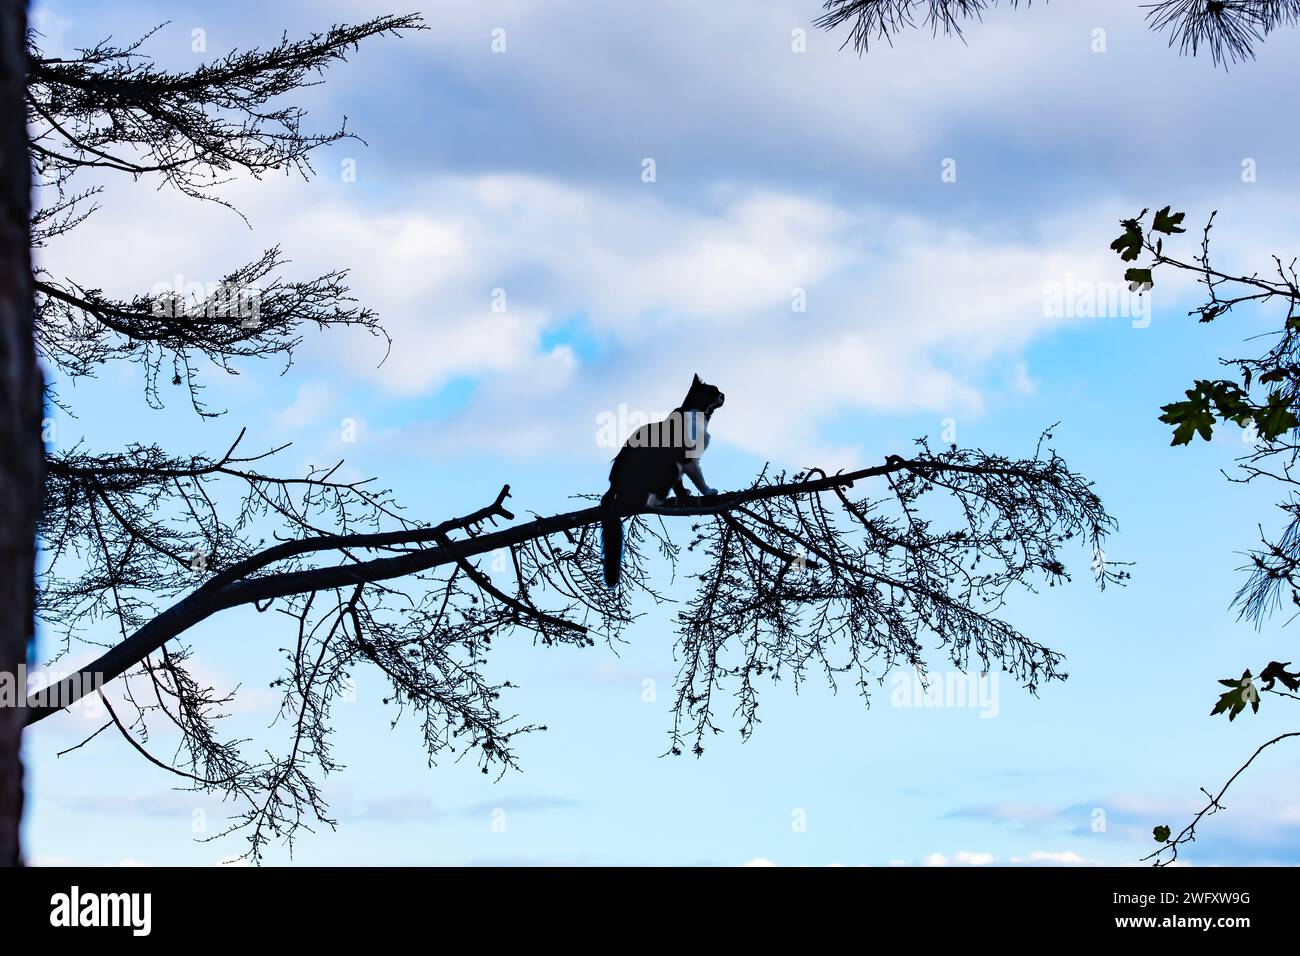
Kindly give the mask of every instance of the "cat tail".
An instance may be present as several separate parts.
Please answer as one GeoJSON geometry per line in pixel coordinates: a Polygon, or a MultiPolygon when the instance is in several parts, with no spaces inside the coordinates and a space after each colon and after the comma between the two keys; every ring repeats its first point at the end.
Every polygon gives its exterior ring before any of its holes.
{"type": "MultiPolygon", "coordinates": [[[[621,521],[617,516],[611,515],[601,519],[601,540],[604,580],[609,588],[617,587],[620,578],[623,543],[623,529],[621,521]]],[[[611,488],[602,499],[601,504],[605,507],[612,507],[614,503],[614,492],[611,488]]]]}

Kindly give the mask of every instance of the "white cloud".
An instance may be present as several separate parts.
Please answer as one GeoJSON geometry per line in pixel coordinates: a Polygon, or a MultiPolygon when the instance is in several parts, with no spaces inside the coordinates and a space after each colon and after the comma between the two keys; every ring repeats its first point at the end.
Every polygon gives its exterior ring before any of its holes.
{"type": "MultiPolygon", "coordinates": [[[[1010,865],[1047,866],[1071,866],[1098,865],[1095,861],[1088,859],[1073,851],[1053,851],[1035,850],[1023,855],[1012,856],[1008,861],[1010,865]]],[[[926,867],[969,866],[985,866],[999,864],[997,859],[992,853],[982,852],[958,851],[950,856],[940,852],[931,853],[921,859],[920,865],[926,867]]],[[[902,860],[892,860],[889,865],[906,865],[902,860]]]]}
{"type": "MultiPolygon", "coordinates": [[[[769,859],[762,857],[756,857],[742,864],[743,867],[777,867],[779,864],[769,859]]],[[[834,862],[823,865],[832,868],[843,868],[844,864],[834,862]]]]}
{"type": "MultiPolygon", "coordinates": [[[[518,168],[559,167],[579,176],[636,177],[642,156],[658,157],[661,182],[682,183],[722,167],[747,180],[796,167],[850,189],[877,194],[927,178],[937,182],[940,158],[956,156],[962,166],[957,191],[988,180],[1028,190],[1068,186],[1065,178],[1141,180],[1141,168],[1159,169],[1158,185],[1204,179],[1195,151],[1207,109],[1219,119],[1224,142],[1258,143],[1254,114],[1232,107],[1260,91],[1285,87],[1297,45],[1295,36],[1280,30],[1259,48],[1259,59],[1226,77],[1205,58],[1180,58],[1130,0],[1092,0],[1088,3],[1000,7],[965,25],[967,42],[912,28],[862,57],[840,46],[848,37],[844,28],[828,33],[811,25],[820,7],[793,0],[757,0],[742,5],[663,0],[650,17],[637,5],[607,5],[596,18],[582,0],[522,0],[510,3],[438,5],[433,29],[394,46],[407,63],[436,63],[430,79],[453,76],[458,96],[506,115],[527,116],[525,123],[456,122],[432,127],[440,137],[458,136],[457,160],[467,154],[506,156],[518,168]],[[1175,78],[1180,92],[1158,111],[1143,109],[1131,97],[1131,76],[1154,63],[1175,78]],[[495,27],[507,31],[508,52],[495,55],[488,42],[495,27]],[[807,53],[791,52],[791,30],[806,30],[807,53]],[[1108,43],[1105,52],[1094,52],[1093,32],[1103,26],[1108,43]],[[1040,162],[1034,182],[1020,176],[1024,166],[1040,162]]],[[[342,16],[373,12],[370,0],[337,0],[342,16]]],[[[1279,129],[1268,136],[1284,158],[1295,132],[1279,129]]],[[[434,143],[440,158],[453,151],[434,143]]]]}
{"type": "Polygon", "coordinates": [[[951,865],[964,866],[985,866],[995,862],[993,855],[988,853],[964,851],[958,851],[950,857],[945,854],[937,852],[928,855],[922,858],[921,865],[927,867],[946,867],[951,865]]]}
{"type": "Polygon", "coordinates": [[[320,381],[306,381],[299,385],[296,397],[293,403],[276,414],[276,421],[288,428],[301,428],[318,421],[333,404],[333,392],[328,385],[320,381]]]}
{"type": "MultiPolygon", "coordinates": [[[[281,241],[293,261],[285,274],[308,277],[346,265],[357,300],[377,310],[394,343],[385,361],[384,342],[353,330],[307,335],[300,363],[316,375],[273,420],[282,427],[303,427],[329,411],[331,396],[321,380],[340,372],[381,392],[404,397],[428,396],[455,379],[472,379],[475,391],[460,409],[390,437],[439,458],[483,451],[523,458],[564,450],[608,458],[591,440],[593,417],[622,403],[651,412],[672,408],[694,370],[723,387],[730,399],[715,431],[717,440],[782,464],[851,466],[882,451],[825,439],[820,426],[845,412],[924,413],[966,419],[979,416],[992,396],[1031,397],[1035,387],[1025,348],[1066,324],[1119,320],[1055,317],[1044,307],[1048,283],[1117,280],[1120,264],[1106,248],[1119,217],[1134,212],[1125,203],[1054,208],[1016,232],[956,224],[946,215],[901,213],[882,205],[837,203],[812,193],[715,182],[702,203],[685,205],[652,186],[592,187],[526,174],[443,174],[404,184],[401,204],[373,203],[335,184],[280,181],[232,184],[226,194],[258,224],[276,227],[260,244],[281,241]],[[806,293],[806,313],[791,310],[795,289],[806,293]]],[[[252,255],[246,227],[229,214],[165,193],[118,190],[105,195],[105,209],[77,231],[84,242],[50,251],[48,264],[125,295],[174,277],[209,282],[252,255]],[[157,223],[193,219],[193,228],[163,232],[157,223]]],[[[223,387],[265,388],[251,376],[221,377],[223,387]]],[[[1273,239],[1275,213],[1253,230],[1273,239]]],[[[1269,205],[1262,191],[1247,198],[1258,207],[1269,205]]]]}
{"type": "Polygon", "coordinates": [[[1090,860],[1073,851],[1052,851],[1034,850],[1024,856],[1013,856],[1010,860],[1011,864],[1026,865],[1047,865],[1070,866],[1098,865],[1096,861],[1090,860]]]}
{"type": "Polygon", "coordinates": [[[1023,395],[1033,389],[1020,350],[1043,333],[1073,320],[1045,314],[1044,286],[1068,274],[1104,276],[1109,266],[1101,231],[1058,241],[996,241],[941,224],[873,208],[846,209],[771,191],[720,192],[716,209],[686,210],[637,195],[629,198],[521,176],[434,179],[421,193],[420,209],[374,227],[360,208],[315,209],[307,220],[286,223],[309,260],[325,267],[332,255],[353,262],[359,294],[377,305],[395,341],[387,363],[367,343],[319,343],[321,354],[386,390],[411,395],[429,392],[457,374],[480,378],[466,407],[410,441],[434,454],[480,450],[517,456],[592,445],[584,423],[624,402],[651,413],[671,409],[694,370],[723,387],[730,396],[719,438],[755,454],[805,463],[809,457],[852,465],[856,450],[824,446],[815,432],[818,422],[845,409],[978,415],[984,404],[986,370],[1015,357],[998,387],[1023,395]],[[542,347],[542,333],[559,328],[574,314],[582,317],[577,334],[601,353],[594,365],[569,345],[542,347]],[[400,236],[458,234],[426,268],[414,262],[400,236]],[[493,289],[505,290],[506,312],[490,311],[493,289]],[[312,243],[318,236],[349,237],[329,244],[328,255],[312,243]],[[807,312],[791,309],[796,288],[806,294],[807,312]]]}

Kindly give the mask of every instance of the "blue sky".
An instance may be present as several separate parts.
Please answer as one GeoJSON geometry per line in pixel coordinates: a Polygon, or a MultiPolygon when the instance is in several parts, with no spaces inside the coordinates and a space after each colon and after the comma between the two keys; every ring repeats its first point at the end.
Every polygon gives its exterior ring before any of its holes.
{"type": "MultiPolygon", "coordinates": [[[[1154,289],[1149,323],[1122,316],[1053,316],[1043,303],[1053,283],[1115,281],[1121,269],[1107,247],[1120,217],[1170,202],[1198,223],[1217,208],[1219,255],[1247,272],[1294,253],[1300,179],[1294,123],[1297,38],[1281,33],[1230,74],[1168,51],[1130,0],[995,11],[958,41],[916,33],[861,58],[811,27],[817,0],[633,5],[495,0],[421,5],[429,32],[371,42],[302,97],[319,128],[346,117],[367,145],[345,141],[317,154],[315,179],[231,183],[225,192],[251,220],[150,187],[111,181],[99,214],[44,254],[43,264],[125,296],[176,276],[205,282],[277,243],[301,276],[349,266],[357,295],[383,315],[395,352],[382,366],[371,342],[342,333],[309,336],[287,375],[267,363],[235,377],[209,372],[207,397],[228,414],[200,422],[179,399],[151,412],[134,369],[114,369],[65,393],[81,416],[58,422],[57,441],[111,450],[145,435],[184,452],[216,452],[247,424],[249,447],[292,441],[286,468],[346,458],[353,474],[379,474],[413,513],[434,520],[480,506],[508,481],[518,513],[558,511],[573,494],[602,490],[611,451],[592,440],[601,412],[671,409],[695,370],[727,391],[705,471],[718,488],[744,485],[764,463],[834,469],[879,459],[952,426],[959,444],[1020,455],[1056,420],[1055,447],[1096,484],[1122,528],[1107,553],[1136,563],[1130,587],[1098,593],[1085,579],[1013,602],[1012,623],[1067,655],[1070,678],[1033,696],[1002,680],[994,707],[907,707],[889,674],[868,708],[848,690],[768,691],[754,737],[720,736],[701,758],[666,758],[673,667],[671,611],[648,607],[621,649],[555,650],[507,641],[494,653],[493,675],[519,684],[510,708],[549,729],[520,745],[524,771],[494,783],[466,765],[428,767],[414,727],[389,729],[377,684],[358,674],[357,702],[338,709],[336,756],[345,766],[325,787],[340,825],[299,839],[292,860],[320,864],[608,863],[647,864],[1132,863],[1151,848],[1150,827],[1184,820],[1201,786],[1220,784],[1261,740],[1288,728],[1279,705],[1232,724],[1208,717],[1217,678],[1295,654],[1280,618],[1257,632],[1229,613],[1242,552],[1274,519],[1267,490],[1228,485],[1219,474],[1244,447],[1237,436],[1172,450],[1156,409],[1277,317],[1247,315],[1207,328],[1185,317],[1194,291],[1175,282],[1154,289]],[[791,312],[794,288],[806,290],[807,312],[791,312]],[[493,289],[506,290],[507,311],[491,311],[493,289]],[[492,30],[505,30],[506,52],[491,51],[492,30]],[[791,50],[796,29],[807,30],[807,52],[791,50]]],[[[195,842],[220,828],[221,806],[183,791],[109,735],[58,758],[94,721],[61,714],[28,735],[32,798],[25,843],[35,862],[212,864],[242,851],[240,841],[195,842]]],[[[147,49],[167,66],[194,66],[193,29],[213,54],[399,9],[370,2],[56,3],[35,5],[47,53],[133,36],[169,19],[147,49]]],[[[1300,862],[1299,751],[1277,751],[1234,788],[1230,811],[1206,825],[1192,855],[1197,863],[1300,862]]],[[[194,629],[195,658],[212,681],[244,688],[229,730],[272,744],[278,628],[263,615],[238,611],[194,629]]]]}

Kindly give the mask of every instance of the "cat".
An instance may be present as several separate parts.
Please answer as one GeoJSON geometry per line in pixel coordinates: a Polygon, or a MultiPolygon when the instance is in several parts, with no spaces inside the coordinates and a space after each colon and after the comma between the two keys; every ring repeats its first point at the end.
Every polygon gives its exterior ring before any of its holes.
{"type": "MultiPolygon", "coordinates": [[[[714,411],[723,405],[725,396],[719,389],[702,381],[696,373],[684,401],[665,420],[642,426],[628,439],[613,461],[609,491],[602,497],[601,506],[619,508],[657,507],[666,503],[670,489],[679,497],[689,496],[682,479],[688,476],[702,495],[717,495],[717,491],[706,483],[699,460],[709,443],[708,423],[714,411]]],[[[601,538],[605,584],[612,588],[617,586],[620,576],[623,545],[622,521],[615,515],[601,519],[601,538]]]]}

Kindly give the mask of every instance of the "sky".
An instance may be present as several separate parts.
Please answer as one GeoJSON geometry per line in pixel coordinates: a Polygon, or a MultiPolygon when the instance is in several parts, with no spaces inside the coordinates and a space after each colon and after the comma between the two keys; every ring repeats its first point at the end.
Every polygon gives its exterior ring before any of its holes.
{"type": "MultiPolygon", "coordinates": [[[[1278,520],[1267,489],[1230,485],[1221,474],[1246,447],[1237,433],[1174,449],[1157,410],[1278,317],[1249,313],[1206,327],[1187,317],[1196,289],[1172,280],[1142,298],[1142,314],[1062,314],[1048,306],[1053,290],[1116,282],[1123,268],[1107,247],[1123,218],[1171,203],[1198,226],[1215,209],[1217,254],[1247,273],[1296,254],[1300,177],[1294,76],[1300,37],[1281,32],[1231,72],[1169,50],[1132,0],[1093,0],[991,12],[961,40],[914,32],[860,56],[814,26],[817,0],[595,5],[568,0],[423,3],[428,32],[372,40],[300,97],[317,129],[346,121],[361,137],[319,151],[313,179],[236,180],[222,191],[248,218],[144,184],[109,179],[98,214],[38,257],[41,265],[125,298],[175,280],[210,282],[276,244],[303,277],[346,266],[357,298],[378,311],[395,344],[390,357],[364,335],[310,332],[286,374],[269,362],[205,376],[206,398],[226,415],[199,421],[178,394],[160,412],[146,407],[139,370],[117,367],[62,391],[80,417],[59,417],[52,443],[112,450],[146,436],[182,453],[218,453],[246,425],[248,448],[291,441],[283,468],[347,459],[345,474],[380,476],[412,514],[434,521],[484,505],[508,482],[517,514],[562,511],[577,494],[603,491],[612,450],[596,440],[601,415],[667,412],[697,372],[729,396],[714,419],[705,472],[719,489],[743,487],[763,466],[849,468],[907,451],[915,437],[1025,456],[1048,425],[1059,453],[1094,483],[1120,527],[1106,554],[1134,564],[1128,588],[1095,589],[1081,548],[1071,584],[1014,599],[1007,616],[1022,632],[1066,654],[1069,679],[1030,694],[994,673],[975,695],[923,707],[907,674],[885,674],[868,707],[847,687],[766,690],[758,730],[742,742],[733,718],[701,757],[667,757],[674,664],[671,610],[648,605],[620,648],[543,648],[507,640],[493,652],[492,676],[514,682],[508,709],[549,728],[520,742],[521,770],[495,782],[467,764],[428,765],[415,726],[389,726],[379,681],[359,674],[356,701],[336,710],[336,772],[324,787],[337,823],[268,851],[268,864],[1130,865],[1154,848],[1151,827],[1180,823],[1266,739],[1290,727],[1280,700],[1232,723],[1209,716],[1219,678],[1293,656],[1295,634],[1277,617],[1257,630],[1230,610],[1245,549],[1278,520]]],[[[220,838],[222,805],[184,790],[109,733],[62,757],[103,719],[69,712],[29,731],[26,850],[33,863],[217,865],[243,852],[239,838],[220,838]]],[[[47,0],[32,14],[47,54],[134,37],[167,20],[144,49],[168,68],[403,8],[361,0],[215,3],[47,0]]],[[[1300,751],[1276,749],[1244,776],[1186,857],[1202,865],[1300,863],[1300,751]]],[[[191,633],[197,666],[214,685],[242,688],[228,728],[273,743],[275,649],[284,632],[265,616],[239,610],[205,622],[191,633]]],[[[941,687],[953,684],[940,656],[932,673],[941,687]]]]}

